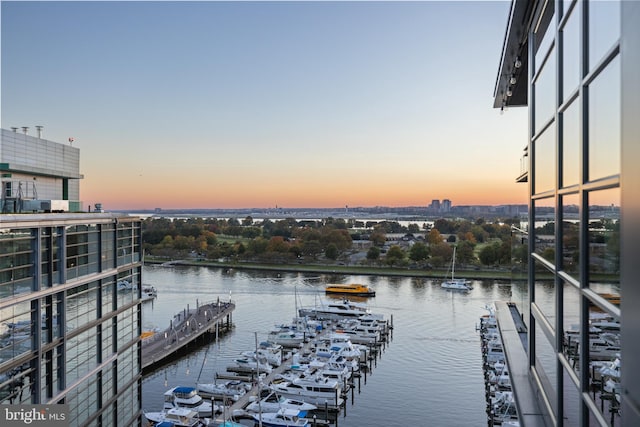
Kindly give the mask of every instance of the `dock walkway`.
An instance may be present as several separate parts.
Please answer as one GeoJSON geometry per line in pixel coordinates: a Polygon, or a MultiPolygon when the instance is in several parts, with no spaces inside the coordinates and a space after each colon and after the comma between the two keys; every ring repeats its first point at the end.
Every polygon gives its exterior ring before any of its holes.
{"type": "Polygon", "coordinates": [[[222,327],[230,328],[232,313],[236,305],[230,301],[225,302],[218,300],[202,304],[196,301],[196,309],[186,308],[171,319],[169,327],[164,331],[155,333],[152,337],[147,338],[142,341],[142,368],[146,369],[162,361],[183,348],[188,344],[208,333],[214,333],[222,327]]]}

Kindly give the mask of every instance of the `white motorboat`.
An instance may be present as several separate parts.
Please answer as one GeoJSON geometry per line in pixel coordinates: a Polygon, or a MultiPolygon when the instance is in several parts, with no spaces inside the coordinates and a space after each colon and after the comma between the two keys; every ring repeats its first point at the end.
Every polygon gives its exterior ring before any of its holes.
{"type": "Polygon", "coordinates": [[[465,279],[456,279],[454,276],[455,270],[456,248],[454,245],[453,254],[451,269],[451,279],[445,280],[441,283],[441,287],[447,289],[468,291],[474,289],[470,282],[465,279]]]}
{"type": "Polygon", "coordinates": [[[143,285],[142,290],[141,296],[141,300],[144,301],[152,300],[157,297],[157,290],[154,286],[150,285],[143,285]]]}
{"type": "Polygon", "coordinates": [[[270,392],[267,396],[259,400],[256,400],[249,404],[245,409],[250,412],[276,412],[281,409],[293,409],[301,411],[312,411],[317,409],[317,406],[303,401],[304,400],[299,400],[288,398],[281,396],[274,392],[270,392]]]}
{"type": "Polygon", "coordinates": [[[266,413],[264,412],[252,415],[256,422],[261,422],[262,426],[273,427],[304,427],[309,425],[309,421],[303,418],[306,414],[306,412],[293,409],[281,409],[276,412],[272,412],[266,413]]]}
{"type": "Polygon", "coordinates": [[[366,305],[353,302],[346,299],[339,301],[331,302],[312,307],[301,308],[298,310],[300,317],[309,317],[313,319],[332,320],[338,320],[348,318],[360,318],[369,315],[381,320],[382,316],[376,315],[372,315],[366,305]]]}
{"type": "MultiPolygon", "coordinates": [[[[280,366],[282,359],[282,351],[283,347],[282,345],[267,341],[260,343],[258,350],[257,348],[258,359],[266,361],[270,365],[274,367],[280,366]]],[[[241,354],[246,357],[256,359],[256,351],[246,351],[241,354]]]]}
{"type": "Polygon", "coordinates": [[[314,377],[308,378],[302,377],[286,381],[271,384],[271,390],[285,397],[303,401],[317,405],[322,406],[326,403],[329,407],[336,408],[341,406],[343,401],[341,397],[341,384],[335,380],[326,378],[320,379],[314,377]]]}
{"type": "Polygon", "coordinates": [[[279,326],[269,332],[268,337],[269,341],[281,346],[286,347],[298,347],[302,345],[308,337],[304,332],[300,332],[291,328],[283,326],[279,326]]]}
{"type": "Polygon", "coordinates": [[[272,370],[271,365],[262,360],[257,360],[252,357],[241,357],[243,358],[234,359],[233,364],[227,367],[227,370],[240,372],[247,373],[257,373],[257,372],[269,374],[272,370]]]}
{"type": "Polygon", "coordinates": [[[175,387],[168,390],[164,393],[164,408],[165,410],[177,408],[186,408],[197,412],[199,417],[212,417],[217,408],[214,408],[211,402],[204,400],[199,394],[195,387],[175,387]]]}
{"type": "Polygon", "coordinates": [[[196,384],[196,388],[200,394],[207,396],[211,396],[217,399],[229,399],[236,401],[247,392],[247,386],[243,382],[235,380],[232,380],[221,383],[200,383],[196,384]]]}
{"type": "Polygon", "coordinates": [[[211,423],[209,418],[199,418],[197,412],[186,408],[173,408],[175,409],[164,410],[160,412],[145,412],[144,414],[148,421],[152,422],[155,425],[162,423],[169,423],[173,426],[178,427],[196,427],[207,426],[211,423]]]}

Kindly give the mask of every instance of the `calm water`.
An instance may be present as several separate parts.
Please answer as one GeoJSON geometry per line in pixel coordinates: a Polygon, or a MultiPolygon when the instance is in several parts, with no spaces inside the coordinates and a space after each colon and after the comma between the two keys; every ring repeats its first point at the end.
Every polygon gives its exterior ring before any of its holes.
{"type": "Polygon", "coordinates": [[[232,298],[237,305],[232,318],[236,329],[208,347],[203,347],[167,366],[160,368],[143,379],[143,410],[158,411],[162,408],[163,394],[169,387],[213,381],[215,372],[224,373],[227,365],[243,351],[254,349],[256,331],[259,341],[263,341],[273,324],[290,322],[295,315],[296,305],[313,305],[316,298],[324,298],[324,284],[329,283],[363,283],[372,286],[378,295],[368,300],[372,311],[393,319],[394,329],[392,339],[358,393],[338,420],[338,426],[486,426],[484,389],[479,336],[475,329],[480,316],[486,313],[483,306],[496,300],[510,300],[521,303],[523,284],[498,283],[493,281],[475,281],[473,290],[467,294],[441,289],[438,280],[415,278],[319,275],[261,272],[195,267],[144,267],[144,281],[157,287],[159,294],[157,300],[143,304],[143,329],[168,327],[170,318],[188,305],[193,308],[198,300],[203,302],[232,298]]]}

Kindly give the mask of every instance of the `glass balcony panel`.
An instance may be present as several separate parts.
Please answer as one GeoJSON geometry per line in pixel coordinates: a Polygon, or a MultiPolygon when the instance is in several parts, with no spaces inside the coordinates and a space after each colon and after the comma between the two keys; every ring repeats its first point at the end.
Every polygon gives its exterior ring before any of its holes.
{"type": "Polygon", "coordinates": [[[554,324],[556,316],[556,288],[553,280],[536,280],[535,285],[534,303],[543,313],[549,323],[554,324]]]}
{"type": "Polygon", "coordinates": [[[534,368],[539,376],[545,393],[549,399],[554,413],[557,413],[557,359],[553,344],[547,338],[547,337],[536,323],[535,330],[535,364],[534,368]]]}
{"type": "Polygon", "coordinates": [[[563,286],[563,352],[566,358],[577,373],[579,371],[580,333],[580,291],[574,286],[565,282],[563,286]]]}
{"type": "Polygon", "coordinates": [[[620,324],[619,320],[607,314],[596,304],[591,303],[589,312],[590,320],[589,347],[588,351],[589,359],[589,385],[590,395],[605,418],[611,420],[611,425],[620,425],[620,374],[621,370],[620,329],[620,324]]]}

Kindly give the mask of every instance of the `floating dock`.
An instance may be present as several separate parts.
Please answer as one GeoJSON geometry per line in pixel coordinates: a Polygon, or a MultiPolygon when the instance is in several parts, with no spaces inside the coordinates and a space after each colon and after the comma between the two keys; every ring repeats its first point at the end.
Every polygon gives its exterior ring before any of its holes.
{"type": "Polygon", "coordinates": [[[196,308],[186,308],[171,319],[169,327],[161,332],[156,332],[142,340],[142,370],[148,369],[164,361],[182,350],[195,341],[231,328],[232,320],[232,314],[236,305],[230,301],[225,302],[219,300],[202,304],[196,301],[196,308]]]}

